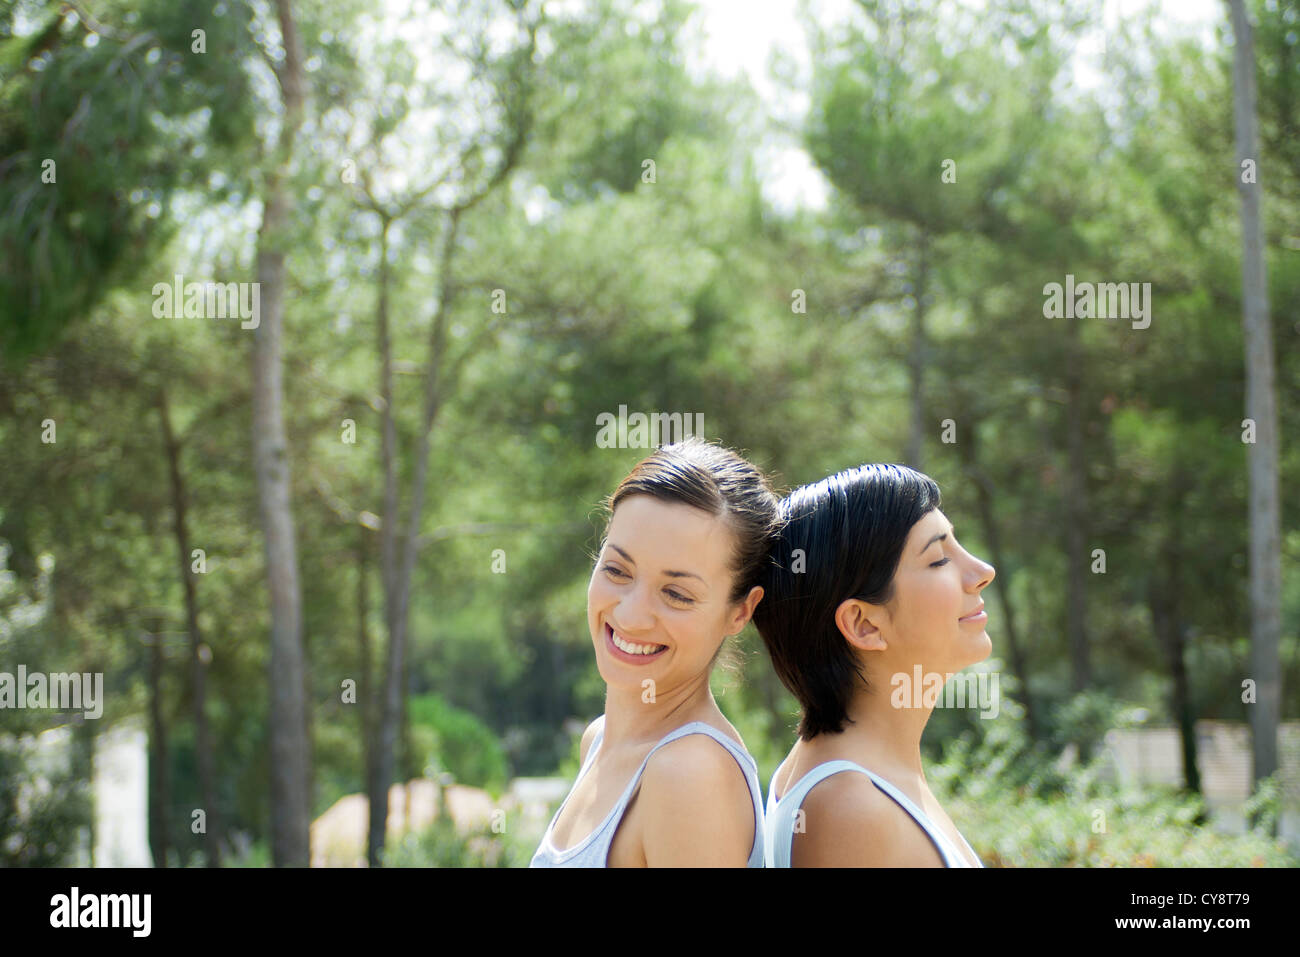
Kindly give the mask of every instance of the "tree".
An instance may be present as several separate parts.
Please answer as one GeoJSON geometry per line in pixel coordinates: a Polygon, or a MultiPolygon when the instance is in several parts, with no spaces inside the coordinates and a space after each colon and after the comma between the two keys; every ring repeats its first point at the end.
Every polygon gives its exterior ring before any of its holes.
{"type": "Polygon", "coordinates": [[[271,607],[270,708],[270,744],[272,759],[272,853],[275,866],[306,867],[309,859],[309,769],[301,604],[295,536],[290,506],[289,459],[283,419],[281,348],[286,290],[286,234],[292,197],[288,176],[304,106],[301,43],[290,0],[276,0],[276,10],[285,59],[274,67],[284,107],[278,138],[268,159],[262,223],[258,233],[257,272],[263,310],[254,333],[253,366],[253,438],[271,607]]]}
{"type": "Polygon", "coordinates": [[[1234,53],[1234,119],[1242,241],[1242,299],[1246,368],[1245,415],[1254,425],[1254,443],[1248,450],[1250,547],[1251,675],[1257,687],[1257,700],[1250,713],[1253,736],[1254,778],[1257,782],[1278,770],[1278,725],[1281,711],[1279,658],[1281,573],[1280,560],[1280,513],[1278,483],[1278,438],[1272,331],[1270,322],[1259,180],[1268,173],[1259,149],[1253,30],[1242,0],[1230,0],[1234,53]]]}
{"type": "Polygon", "coordinates": [[[402,199],[386,201],[376,197],[369,171],[362,177],[365,206],[380,218],[380,253],[377,315],[383,424],[384,508],[381,551],[388,642],[382,708],[374,741],[378,756],[368,763],[369,826],[367,855],[371,866],[380,866],[386,834],[388,795],[396,761],[397,734],[406,692],[404,680],[411,584],[418,552],[427,486],[429,456],[435,422],[454,393],[461,366],[476,345],[489,336],[497,322],[495,315],[468,346],[454,352],[449,349],[450,314],[458,291],[452,267],[464,216],[507,181],[521,159],[533,120],[533,61],[541,14],[529,11],[527,2],[509,3],[518,37],[507,52],[491,55],[487,35],[493,10],[479,22],[480,33],[470,37],[466,54],[475,82],[487,85],[496,99],[499,127],[492,135],[476,130],[454,147],[446,172],[402,199]],[[437,262],[436,286],[423,379],[423,402],[417,433],[409,502],[403,523],[397,498],[397,457],[389,309],[389,232],[393,222],[409,214],[439,186],[450,186],[451,200],[431,203],[439,227],[433,259],[437,262]],[[489,161],[483,157],[486,138],[494,155],[489,161]]]}

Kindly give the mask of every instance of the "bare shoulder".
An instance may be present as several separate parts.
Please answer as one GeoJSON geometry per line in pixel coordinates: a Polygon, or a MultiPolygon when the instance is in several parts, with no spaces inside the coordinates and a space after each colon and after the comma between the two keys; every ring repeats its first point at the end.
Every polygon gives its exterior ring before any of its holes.
{"type": "Polygon", "coordinates": [[[643,845],[648,866],[746,866],[753,847],[756,827],[754,807],[747,780],[735,757],[721,744],[707,734],[687,734],[659,748],[646,765],[638,798],[643,814],[643,845]]]}
{"type": "Polygon", "coordinates": [[[602,714],[596,718],[588,725],[583,734],[580,744],[579,764],[585,763],[587,754],[590,747],[600,729],[603,725],[605,716],[602,714]]]}
{"type": "Polygon", "coordinates": [[[798,867],[910,867],[943,864],[925,833],[907,812],[862,773],[842,772],[830,776],[813,787],[800,806],[804,814],[802,831],[797,828],[791,854],[791,865],[798,867]]]}
{"type": "Polygon", "coordinates": [[[679,786],[687,783],[687,779],[710,785],[716,785],[730,780],[739,781],[748,796],[748,784],[737,760],[719,741],[704,732],[684,735],[660,747],[651,757],[645,772],[645,779],[669,782],[679,786]]]}

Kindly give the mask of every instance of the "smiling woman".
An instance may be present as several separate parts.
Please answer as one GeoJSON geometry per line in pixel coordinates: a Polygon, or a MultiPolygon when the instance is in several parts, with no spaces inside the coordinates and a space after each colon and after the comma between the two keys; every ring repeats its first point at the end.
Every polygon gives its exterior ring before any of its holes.
{"type": "Polygon", "coordinates": [[[757,583],[778,519],[778,500],[762,473],[738,454],[696,438],[657,450],[636,466],[606,503],[611,514],[588,590],[588,621],[597,667],[607,686],[605,713],[591,723],[582,739],[578,779],[550,824],[530,866],[764,866],[763,807],[756,766],[739,735],[718,709],[709,685],[710,672],[727,637],[743,629],[763,595],[757,583]]]}

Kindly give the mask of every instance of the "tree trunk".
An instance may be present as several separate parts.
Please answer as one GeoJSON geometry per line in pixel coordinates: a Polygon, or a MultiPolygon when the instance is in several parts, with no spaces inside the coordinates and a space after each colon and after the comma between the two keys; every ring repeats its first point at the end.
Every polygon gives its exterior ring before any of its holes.
{"type": "MultiPolygon", "coordinates": [[[[382,716],[379,720],[377,769],[370,790],[369,855],[373,867],[379,859],[386,831],[388,788],[393,779],[396,742],[405,693],[403,682],[411,582],[420,542],[419,531],[427,485],[428,463],[434,426],[446,395],[454,389],[455,363],[447,364],[447,329],[454,292],[451,267],[462,215],[505,181],[520,159],[531,123],[529,67],[534,58],[539,20],[525,24],[528,41],[511,59],[523,73],[513,70],[504,85],[509,127],[503,142],[501,163],[480,189],[446,210],[447,218],[437,272],[438,291],[424,373],[424,406],[418,435],[409,505],[400,557],[397,553],[398,531],[403,525],[397,513],[395,485],[395,440],[391,432],[391,364],[387,356],[387,247],[385,238],[381,258],[381,314],[385,321],[381,334],[381,358],[385,380],[385,473],[384,562],[386,614],[389,638],[382,716]]],[[[514,8],[521,14],[526,3],[514,8]]]]}
{"type": "Polygon", "coordinates": [[[929,275],[928,239],[923,233],[918,242],[918,251],[914,285],[915,307],[913,316],[912,339],[909,356],[909,366],[911,415],[906,462],[911,467],[919,471],[923,470],[924,437],[926,429],[924,406],[924,377],[926,356],[925,298],[929,275]]]}
{"type": "Polygon", "coordinates": [[[358,637],[361,660],[359,698],[366,793],[370,796],[375,776],[374,704],[373,658],[368,623],[369,610],[368,577],[369,558],[365,527],[358,526],[357,564],[358,568],[357,600],[358,616],[358,637]]]}
{"type": "MultiPolygon", "coordinates": [[[[1184,773],[1184,787],[1189,791],[1200,793],[1201,781],[1196,744],[1195,716],[1186,664],[1186,627],[1179,613],[1177,597],[1181,592],[1178,574],[1180,547],[1176,532],[1171,532],[1163,547],[1157,568],[1148,585],[1148,604],[1156,637],[1167,658],[1173,683],[1171,702],[1171,711],[1180,728],[1184,773]]],[[[1170,495],[1177,491],[1180,498],[1182,488],[1176,480],[1170,495]]],[[[1176,520],[1168,527],[1177,528],[1176,520]]]]}
{"type": "Polygon", "coordinates": [[[174,532],[178,550],[179,566],[184,592],[189,640],[193,707],[196,731],[196,754],[199,773],[201,799],[205,809],[205,849],[208,867],[221,867],[220,839],[221,831],[214,776],[212,746],[206,714],[206,665],[201,656],[202,636],[199,628],[195,576],[191,569],[191,552],[186,519],[186,495],[180,465],[180,447],[172,429],[166,390],[162,388],[157,395],[165,450],[168,462],[173,506],[174,532]]]}
{"type": "Polygon", "coordinates": [[[1087,521],[1088,517],[1086,467],[1084,445],[1083,348],[1081,341],[1081,319],[1076,316],[1068,320],[1066,350],[1066,392],[1067,466],[1064,484],[1067,561],[1067,630],[1071,661],[1072,691],[1079,692],[1087,689],[1091,682],[1090,652],[1086,624],[1086,586],[1090,557],[1087,546],[1087,521]]]}
{"type": "Polygon", "coordinates": [[[1250,708],[1253,737],[1254,779],[1257,783],[1278,769],[1278,726],[1280,719],[1281,686],[1279,660],[1281,582],[1277,420],[1273,348],[1267,291],[1260,189],[1259,182],[1246,182],[1241,163],[1248,159],[1256,163],[1256,179],[1263,175],[1258,147],[1253,30],[1241,0],[1230,0],[1234,42],[1234,108],[1242,234],[1243,312],[1246,370],[1246,416],[1255,422],[1255,444],[1246,446],[1249,484],[1251,643],[1251,674],[1257,689],[1257,700],[1250,708]]]}
{"type": "Polygon", "coordinates": [[[403,666],[400,700],[401,704],[400,719],[400,745],[397,757],[397,766],[400,770],[400,782],[404,784],[423,773],[423,767],[416,767],[411,734],[408,690],[410,686],[409,673],[409,660],[405,660],[403,666]]]}
{"type": "MultiPolygon", "coordinates": [[[[396,485],[396,438],[393,403],[392,349],[388,310],[390,275],[388,256],[389,219],[381,214],[381,223],[378,280],[379,284],[376,323],[380,361],[380,389],[382,400],[382,452],[384,476],[384,508],[381,532],[381,570],[385,620],[390,658],[395,633],[397,532],[400,526],[396,485]]],[[[391,766],[380,759],[384,745],[385,716],[388,688],[386,683],[381,710],[372,714],[378,725],[367,742],[371,752],[367,762],[367,789],[369,808],[367,859],[370,867],[380,867],[385,840],[387,812],[387,793],[391,780],[391,766]]]]}
{"type": "MultiPolygon", "coordinates": [[[[456,207],[450,211],[440,259],[438,300],[432,326],[429,352],[425,373],[425,400],[412,483],[411,499],[399,567],[395,568],[388,618],[390,626],[389,652],[385,680],[384,708],[380,724],[377,786],[371,797],[370,846],[382,848],[387,818],[387,790],[393,779],[404,689],[406,631],[408,623],[410,584],[418,550],[419,530],[427,481],[428,461],[433,427],[442,404],[440,375],[446,348],[446,324],[452,296],[451,260],[458,234],[462,208],[456,207]]],[[[398,523],[395,511],[385,516],[384,527],[393,526],[394,542],[398,523]]],[[[372,867],[376,855],[371,851],[372,867]]]]}
{"type": "Polygon", "coordinates": [[[289,466],[282,408],[281,344],[286,276],[284,232],[290,217],[290,197],[287,179],[293,144],[302,116],[301,45],[288,0],[276,0],[285,54],[279,77],[285,109],[274,159],[269,166],[262,221],[258,237],[257,264],[261,301],[261,319],[254,333],[253,366],[253,423],[254,457],[264,538],[272,620],[269,680],[272,807],[271,823],[272,855],[274,866],[306,867],[309,862],[309,807],[301,601],[294,529],[290,508],[289,466]]]}
{"type": "Polygon", "coordinates": [[[85,857],[79,853],[73,866],[94,868],[95,864],[94,853],[96,835],[93,789],[95,774],[97,743],[97,732],[94,726],[99,723],[85,719],[83,715],[77,715],[73,720],[71,728],[71,770],[76,780],[87,782],[83,803],[78,803],[78,814],[84,812],[86,825],[77,828],[79,846],[84,846],[85,857]]]}
{"type": "Polygon", "coordinates": [[[149,707],[151,722],[149,776],[150,799],[149,804],[149,841],[155,868],[164,868],[168,866],[169,841],[167,820],[170,798],[168,767],[168,752],[162,702],[162,676],[164,668],[161,634],[147,634],[143,636],[150,642],[149,707]]]}

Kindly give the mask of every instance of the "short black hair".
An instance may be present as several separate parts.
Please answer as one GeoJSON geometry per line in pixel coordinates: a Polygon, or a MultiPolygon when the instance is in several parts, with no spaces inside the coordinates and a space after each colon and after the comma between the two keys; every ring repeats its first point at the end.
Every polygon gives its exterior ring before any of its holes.
{"type": "Polygon", "coordinates": [[[893,600],[895,575],[909,531],[924,515],[940,506],[940,488],[931,478],[904,465],[867,463],[794,490],[781,504],[781,521],[761,582],[765,595],[752,616],[780,679],[803,707],[797,734],[806,741],[819,734],[842,732],[855,688],[866,685],[854,650],[842,635],[833,618],[840,604],[853,597],[876,605],[893,600]]]}

